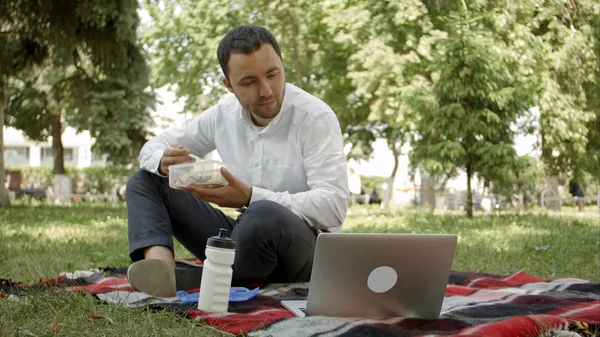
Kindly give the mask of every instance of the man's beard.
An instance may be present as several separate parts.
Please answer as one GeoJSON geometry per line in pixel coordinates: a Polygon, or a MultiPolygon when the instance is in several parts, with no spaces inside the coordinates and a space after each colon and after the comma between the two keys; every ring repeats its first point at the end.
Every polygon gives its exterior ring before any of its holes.
{"type": "Polygon", "coordinates": [[[265,119],[271,119],[275,117],[280,112],[281,108],[281,104],[279,100],[275,96],[270,98],[262,101],[255,105],[254,108],[250,109],[250,112],[259,117],[265,119]],[[261,108],[260,104],[268,103],[266,102],[272,102],[270,106],[261,108]],[[267,112],[263,112],[266,108],[267,112]]]}
{"type": "MultiPolygon", "coordinates": [[[[269,120],[275,118],[281,111],[283,103],[283,98],[285,95],[285,88],[281,95],[274,96],[268,97],[270,98],[260,100],[256,105],[245,104],[242,105],[244,109],[252,115],[250,116],[256,116],[262,119],[269,120]],[[262,112],[259,104],[269,102],[273,100],[272,106],[274,107],[268,112],[262,112]]],[[[238,101],[243,102],[239,99],[238,97],[238,101]]]]}

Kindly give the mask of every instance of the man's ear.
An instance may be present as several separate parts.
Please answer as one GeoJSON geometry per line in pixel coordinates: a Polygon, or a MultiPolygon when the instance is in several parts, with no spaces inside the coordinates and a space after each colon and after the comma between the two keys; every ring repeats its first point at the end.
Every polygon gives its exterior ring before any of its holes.
{"type": "Polygon", "coordinates": [[[233,93],[233,89],[229,81],[225,76],[222,81],[222,82],[229,92],[233,93]]]}

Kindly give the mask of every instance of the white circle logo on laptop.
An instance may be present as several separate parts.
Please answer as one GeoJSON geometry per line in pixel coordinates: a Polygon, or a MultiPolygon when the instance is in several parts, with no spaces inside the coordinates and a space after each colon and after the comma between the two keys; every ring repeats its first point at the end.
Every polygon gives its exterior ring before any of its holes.
{"type": "Polygon", "coordinates": [[[392,268],[388,266],[383,266],[376,268],[370,273],[368,277],[367,282],[369,289],[376,293],[383,293],[389,290],[397,283],[398,277],[396,271],[392,268]]]}

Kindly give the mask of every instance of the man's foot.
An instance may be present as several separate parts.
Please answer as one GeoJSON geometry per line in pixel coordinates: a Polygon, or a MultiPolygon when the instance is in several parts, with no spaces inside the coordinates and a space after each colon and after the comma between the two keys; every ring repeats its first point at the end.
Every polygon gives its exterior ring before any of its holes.
{"type": "Polygon", "coordinates": [[[157,259],[145,259],[136,262],[130,265],[127,272],[127,277],[130,284],[139,291],[151,295],[159,297],[172,297],[176,295],[176,289],[175,274],[173,268],[165,261],[157,259]]]}
{"type": "Polygon", "coordinates": [[[202,266],[186,261],[176,261],[176,266],[174,271],[166,261],[155,259],[144,259],[134,263],[128,268],[127,277],[131,285],[138,290],[147,294],[159,297],[172,297],[176,295],[176,291],[181,290],[188,290],[200,287],[202,272],[202,266]]]}

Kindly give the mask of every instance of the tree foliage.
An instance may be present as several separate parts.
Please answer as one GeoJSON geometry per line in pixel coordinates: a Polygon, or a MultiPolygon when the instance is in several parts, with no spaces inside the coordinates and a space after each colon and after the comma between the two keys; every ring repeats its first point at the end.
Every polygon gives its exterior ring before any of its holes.
{"type": "Polygon", "coordinates": [[[0,4],[0,37],[3,41],[0,62],[1,88],[6,94],[6,100],[0,102],[6,113],[7,124],[22,130],[30,139],[44,141],[52,135],[55,160],[54,173],[64,173],[61,136],[63,127],[66,123],[79,131],[89,130],[95,139],[94,151],[108,154],[111,162],[131,162],[146,138],[151,122],[148,108],[152,106],[154,97],[147,89],[149,71],[137,39],[136,29],[139,23],[137,2],[132,0],[90,1],[81,2],[63,1],[44,2],[25,0],[8,0],[0,4]]]}
{"type": "MultiPolygon", "coordinates": [[[[144,37],[152,56],[154,86],[170,85],[186,103],[185,110],[199,113],[207,102],[212,104],[224,91],[215,51],[219,41],[228,30],[240,24],[264,25],[276,35],[282,48],[288,80],[324,99],[337,112],[348,142],[354,144],[348,156],[362,158],[370,156],[372,141],[384,138],[396,158],[406,141],[413,146],[410,155],[414,170],[424,170],[442,180],[462,168],[469,176],[492,181],[497,190],[509,193],[531,188],[527,179],[539,181],[539,161],[528,156],[518,157],[513,146],[517,133],[540,135],[541,159],[548,173],[565,172],[574,176],[599,177],[599,112],[600,6],[593,0],[534,0],[517,1],[467,0],[445,1],[419,0],[398,1],[394,0],[266,1],[214,1],[178,2],[173,0],[143,2],[152,20],[144,29],[144,37]]],[[[394,176],[397,165],[389,175],[394,176]]]]}
{"type": "Polygon", "coordinates": [[[600,5],[590,1],[548,1],[548,6],[541,7],[534,17],[532,33],[537,38],[540,61],[535,70],[539,79],[538,102],[540,110],[540,130],[542,137],[542,157],[550,174],[573,171],[577,176],[583,171],[598,173],[597,164],[591,164],[590,159],[598,162],[598,152],[588,146],[597,143],[597,119],[599,107],[600,84],[598,80],[598,44],[597,33],[600,15],[600,5]]]}
{"type": "Polygon", "coordinates": [[[511,172],[517,158],[514,146],[514,131],[510,127],[527,108],[525,97],[519,94],[522,89],[518,79],[513,76],[512,67],[513,61],[510,55],[505,54],[506,46],[494,40],[489,31],[476,29],[480,23],[480,19],[473,19],[466,6],[459,12],[451,12],[447,20],[448,37],[442,42],[443,53],[439,55],[436,67],[440,72],[434,88],[440,108],[422,112],[417,127],[417,136],[413,145],[411,160],[413,164],[435,175],[456,167],[465,169],[467,176],[467,215],[472,216],[471,178],[477,174],[490,180],[507,179],[506,175],[511,172]]]}
{"type": "Polygon", "coordinates": [[[178,98],[185,101],[185,110],[197,113],[216,101],[226,90],[221,83],[222,75],[216,55],[217,45],[226,32],[241,24],[262,25],[270,29],[278,40],[282,51],[287,80],[327,101],[340,115],[343,129],[359,123],[354,122],[365,116],[357,114],[358,110],[349,98],[356,89],[346,77],[348,58],[356,49],[355,41],[347,41],[354,35],[342,33],[344,26],[339,16],[342,1],[317,2],[305,0],[291,2],[280,0],[240,1],[205,0],[182,2],[167,0],[157,2],[148,0],[143,3],[152,21],[143,27],[144,40],[152,58],[153,73],[152,82],[155,87],[169,86],[173,88],[178,98]]]}

